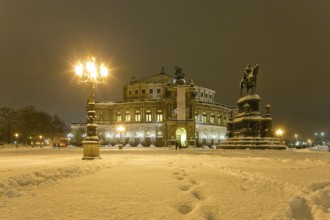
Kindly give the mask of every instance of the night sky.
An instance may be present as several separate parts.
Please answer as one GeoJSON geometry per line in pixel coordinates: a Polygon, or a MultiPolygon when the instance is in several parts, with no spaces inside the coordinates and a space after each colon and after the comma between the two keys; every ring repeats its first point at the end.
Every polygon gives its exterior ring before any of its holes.
{"type": "Polygon", "coordinates": [[[271,103],[274,127],[281,127],[287,131],[288,135],[296,133],[310,137],[316,132],[322,131],[329,132],[330,95],[330,0],[279,0],[275,1],[257,0],[134,0],[0,0],[0,107],[11,107],[15,109],[32,104],[39,110],[58,115],[69,125],[70,122],[85,122],[85,107],[89,91],[86,86],[76,84],[73,67],[76,61],[85,58],[90,51],[95,54],[98,60],[106,62],[112,72],[107,85],[96,88],[96,101],[117,101],[122,100],[123,85],[129,82],[131,77],[141,78],[160,73],[162,65],[168,74],[173,74],[175,65],[181,66],[186,74],[186,80],[193,79],[195,84],[216,90],[216,102],[236,107],[236,102],[239,97],[239,83],[245,67],[248,63],[260,65],[257,88],[257,92],[262,98],[261,107],[271,103]]]}

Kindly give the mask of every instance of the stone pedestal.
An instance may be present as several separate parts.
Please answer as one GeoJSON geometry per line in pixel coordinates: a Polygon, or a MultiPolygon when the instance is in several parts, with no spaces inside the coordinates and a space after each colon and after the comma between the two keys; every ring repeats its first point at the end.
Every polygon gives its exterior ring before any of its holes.
{"type": "Polygon", "coordinates": [[[85,160],[89,160],[98,159],[102,158],[100,156],[100,143],[96,141],[87,141],[87,140],[82,142],[83,144],[84,150],[84,154],[82,159],[85,160]]]}
{"type": "Polygon", "coordinates": [[[274,133],[272,129],[272,120],[270,112],[270,105],[265,106],[267,111],[264,118],[259,111],[259,102],[262,100],[258,94],[252,94],[240,98],[237,102],[238,108],[238,112],[227,124],[227,130],[228,138],[223,142],[216,147],[220,149],[274,149],[279,150],[286,149],[286,146],[279,142],[277,138],[274,138],[274,133]]]}

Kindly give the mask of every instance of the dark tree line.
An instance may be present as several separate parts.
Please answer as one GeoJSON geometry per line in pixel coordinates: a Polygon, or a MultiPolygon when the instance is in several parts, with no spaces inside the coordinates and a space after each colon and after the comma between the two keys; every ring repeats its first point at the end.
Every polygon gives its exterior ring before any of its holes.
{"type": "Polygon", "coordinates": [[[56,115],[52,116],[45,112],[39,111],[33,106],[27,106],[16,110],[11,108],[5,107],[0,108],[0,142],[7,143],[11,143],[17,140],[22,143],[29,144],[33,138],[34,140],[41,135],[46,138],[52,139],[58,136],[63,136],[67,130],[65,123],[56,115]],[[18,138],[14,136],[17,132],[18,138]]]}

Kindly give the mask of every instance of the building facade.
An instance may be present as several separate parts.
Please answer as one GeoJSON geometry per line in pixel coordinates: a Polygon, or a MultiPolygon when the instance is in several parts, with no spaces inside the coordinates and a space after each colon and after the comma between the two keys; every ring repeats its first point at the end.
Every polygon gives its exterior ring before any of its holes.
{"type": "MultiPolygon", "coordinates": [[[[155,146],[159,147],[171,145],[176,141],[183,147],[192,146],[209,146],[216,145],[224,139],[227,131],[226,127],[229,115],[233,108],[221,104],[215,103],[215,91],[204,87],[194,85],[192,81],[186,83],[182,69],[177,66],[174,76],[166,74],[163,68],[160,74],[155,75],[138,80],[132,78],[130,82],[123,87],[123,101],[117,102],[96,102],[95,106],[97,130],[101,143],[107,145],[115,145],[122,141],[124,145],[137,146],[155,146]],[[117,130],[120,125],[125,130],[117,130]]],[[[78,128],[81,130],[81,125],[77,124],[72,124],[71,129],[74,136],[78,128]]]]}

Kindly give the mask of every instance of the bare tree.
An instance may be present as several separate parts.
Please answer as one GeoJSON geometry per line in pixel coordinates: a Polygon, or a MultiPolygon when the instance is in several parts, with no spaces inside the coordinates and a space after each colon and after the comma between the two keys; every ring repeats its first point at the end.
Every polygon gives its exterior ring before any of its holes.
{"type": "Polygon", "coordinates": [[[14,128],[16,124],[16,114],[15,110],[12,109],[7,107],[4,107],[0,108],[0,139],[3,141],[7,141],[5,142],[10,143],[14,135],[14,128]]]}

